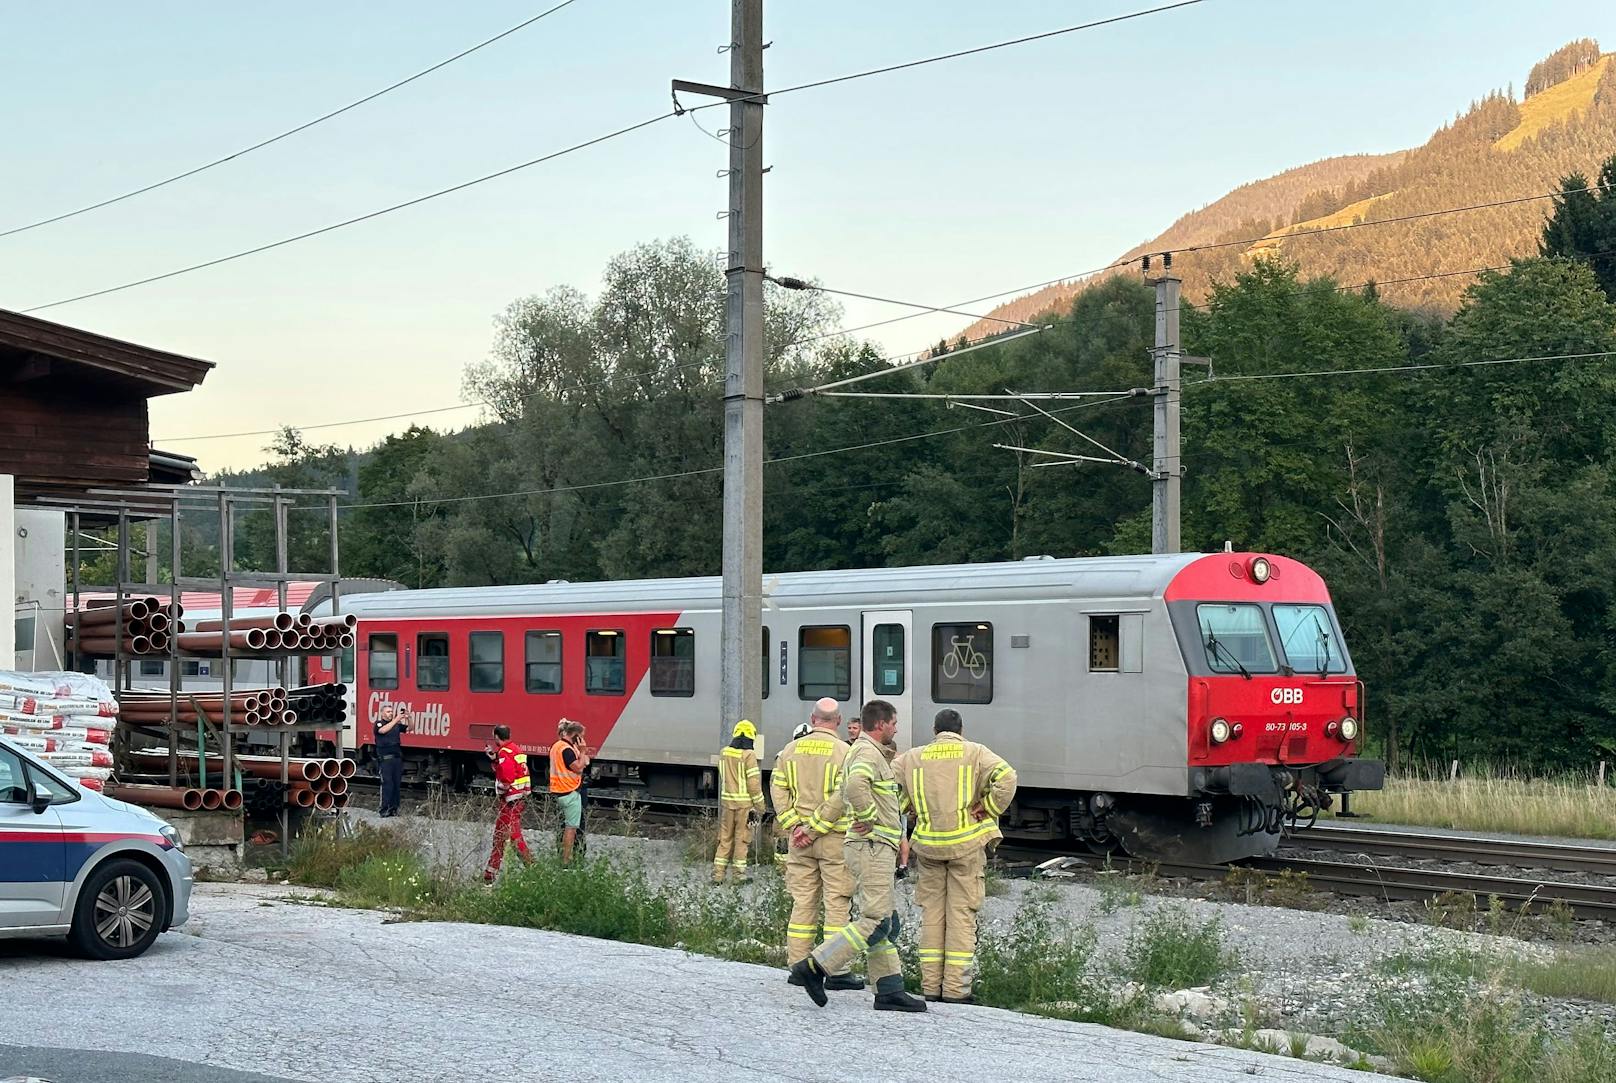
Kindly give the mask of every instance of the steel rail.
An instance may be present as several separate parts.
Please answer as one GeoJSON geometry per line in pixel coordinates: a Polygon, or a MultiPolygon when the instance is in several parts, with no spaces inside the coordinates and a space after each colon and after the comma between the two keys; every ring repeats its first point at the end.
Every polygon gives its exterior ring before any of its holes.
{"type": "Polygon", "coordinates": [[[1616,876],[1616,848],[1579,844],[1425,833],[1320,824],[1289,834],[1281,845],[1301,848],[1376,854],[1425,859],[1466,861],[1479,864],[1596,873],[1616,876]]]}

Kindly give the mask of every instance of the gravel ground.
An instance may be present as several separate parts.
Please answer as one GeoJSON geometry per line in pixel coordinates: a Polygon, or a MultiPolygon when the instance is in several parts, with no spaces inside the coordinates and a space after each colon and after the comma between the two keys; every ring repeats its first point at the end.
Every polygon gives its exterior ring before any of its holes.
{"type": "MultiPolygon", "coordinates": [[[[1031,891],[1048,890],[1058,913],[1073,926],[1088,925],[1096,930],[1096,964],[1104,968],[1117,962],[1132,930],[1149,915],[1164,908],[1182,909],[1197,923],[1219,922],[1237,961],[1211,990],[1224,1007],[1199,1021],[1204,1030],[1252,1025],[1336,1036],[1364,1013],[1366,1003],[1377,991],[1420,982],[1422,978],[1386,974],[1387,960],[1458,949],[1490,958],[1551,956],[1557,945],[1544,942],[1540,919],[1511,920],[1508,936],[1433,927],[1423,904],[1346,898],[1306,891],[1303,901],[1319,911],[1199,897],[1224,888],[1203,881],[1172,881],[1084,871],[1056,879],[1006,877],[984,908],[983,923],[1003,928],[1014,919],[1031,891]]],[[[422,844],[435,860],[473,874],[481,871],[490,837],[489,824],[405,816],[391,822],[422,844]]],[[[614,837],[598,833],[607,821],[597,818],[591,849],[632,854],[644,861],[653,878],[705,877],[706,869],[684,863],[681,840],[614,837]]],[[[1616,1038],[1616,1005],[1557,1000],[1543,1003],[1552,1029],[1562,1033],[1585,1021],[1598,1021],[1616,1038]]],[[[899,906],[910,929],[918,928],[920,913],[913,903],[913,880],[899,883],[899,906]]],[[[550,845],[551,835],[544,829],[528,831],[529,844],[550,845]]],[[[372,813],[356,812],[353,819],[375,821],[372,813]]],[[[1577,927],[1604,927],[1600,922],[1574,922],[1577,927]]],[[[1583,939],[1612,939],[1608,934],[1587,936],[1583,939]]]]}

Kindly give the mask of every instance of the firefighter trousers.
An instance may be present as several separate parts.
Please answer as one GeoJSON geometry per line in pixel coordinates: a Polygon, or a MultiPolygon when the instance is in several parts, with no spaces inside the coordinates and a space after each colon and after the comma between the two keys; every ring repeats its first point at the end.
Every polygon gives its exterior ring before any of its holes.
{"type": "Polygon", "coordinates": [[[899,924],[893,900],[897,853],[893,846],[849,834],[844,853],[848,872],[854,881],[860,916],[841,927],[813,952],[813,959],[826,974],[845,973],[860,954],[867,954],[867,973],[877,995],[903,992],[902,972],[895,941],[899,924]]]}
{"type": "Polygon", "coordinates": [[[523,862],[528,864],[532,859],[528,846],[522,832],[522,819],[526,801],[524,797],[513,801],[503,801],[494,826],[493,848],[485,871],[485,880],[493,880],[499,872],[508,842],[514,844],[523,862]]]}
{"type": "Polygon", "coordinates": [[[970,995],[975,969],[975,953],[978,915],[984,900],[985,848],[943,861],[917,854],[918,874],[915,898],[922,912],[919,949],[922,995],[962,998],[970,995]]]}
{"type": "Polygon", "coordinates": [[[717,847],[714,859],[714,882],[723,882],[728,870],[734,869],[737,879],[745,879],[748,875],[748,858],[752,833],[748,820],[752,809],[748,806],[731,807],[725,806],[720,808],[719,831],[717,847]]]}
{"type": "Polygon", "coordinates": [[[809,847],[803,849],[789,848],[786,857],[784,875],[786,887],[793,900],[787,931],[787,967],[808,956],[816,941],[820,942],[848,923],[853,886],[844,857],[844,835],[831,832],[817,838],[809,847]],[[823,935],[821,935],[821,909],[823,909],[823,935]]]}

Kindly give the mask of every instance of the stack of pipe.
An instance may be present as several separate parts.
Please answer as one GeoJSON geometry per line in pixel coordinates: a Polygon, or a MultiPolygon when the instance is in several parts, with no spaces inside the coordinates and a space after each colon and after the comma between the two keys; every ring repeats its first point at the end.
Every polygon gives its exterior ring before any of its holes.
{"type": "Polygon", "coordinates": [[[171,634],[183,640],[186,630],[182,607],[176,603],[165,603],[153,596],[124,602],[122,606],[122,639],[118,638],[119,605],[114,601],[93,603],[87,608],[65,615],[69,634],[68,643],[72,643],[71,630],[77,628],[79,653],[92,656],[111,656],[120,651],[141,656],[169,653],[171,634]]]}
{"type": "Polygon", "coordinates": [[[232,654],[329,653],[354,646],[355,618],[351,615],[321,618],[281,612],[235,617],[230,620],[228,636],[223,618],[195,621],[178,639],[179,648],[189,654],[215,656],[222,654],[227,639],[232,654]]]}
{"type": "Polygon", "coordinates": [[[322,684],[291,689],[287,694],[288,701],[300,722],[340,726],[346,722],[346,684],[322,684]]]}
{"type": "Polygon", "coordinates": [[[189,810],[217,810],[236,811],[242,808],[244,799],[241,791],[234,789],[175,787],[156,785],[137,785],[108,781],[102,789],[107,796],[147,807],[158,807],[189,810]]]}
{"type": "MultiPolygon", "coordinates": [[[[122,721],[135,724],[162,725],[172,722],[190,724],[196,722],[196,708],[200,708],[212,723],[220,723],[223,718],[225,699],[222,691],[187,693],[182,690],[175,698],[167,692],[151,690],[124,690],[117,693],[120,705],[119,716],[122,721]]],[[[230,716],[232,725],[275,726],[296,724],[297,716],[289,709],[286,689],[276,687],[267,689],[233,690],[230,696],[230,716]]]]}
{"type": "MultiPolygon", "coordinates": [[[[262,795],[273,791],[276,809],[283,802],[291,806],[328,810],[346,807],[348,800],[348,779],[355,774],[357,766],[355,760],[330,758],[308,759],[289,759],[288,764],[288,782],[283,788],[281,782],[281,762],[277,756],[238,756],[233,760],[258,803],[270,800],[262,795]]],[[[167,768],[167,752],[137,752],[129,754],[131,762],[147,771],[167,768]]],[[[194,750],[182,750],[178,754],[181,769],[189,774],[194,773],[197,757],[194,750]]],[[[207,769],[211,777],[223,771],[223,759],[210,757],[207,761],[207,769]]]]}

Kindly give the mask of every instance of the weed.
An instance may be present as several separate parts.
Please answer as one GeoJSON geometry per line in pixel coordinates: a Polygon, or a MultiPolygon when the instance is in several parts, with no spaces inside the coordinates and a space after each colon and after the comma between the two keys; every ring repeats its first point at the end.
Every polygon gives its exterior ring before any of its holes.
{"type": "Polygon", "coordinates": [[[1541,913],[1547,928],[1547,932],[1553,939],[1560,940],[1570,939],[1575,923],[1575,916],[1569,904],[1564,899],[1554,899],[1541,913]]]}
{"type": "Polygon", "coordinates": [[[1320,904],[1320,897],[1310,886],[1307,873],[1289,868],[1271,876],[1258,869],[1235,866],[1226,875],[1223,886],[1227,896],[1252,905],[1266,905],[1297,909],[1316,909],[1320,904]]]}
{"type": "Polygon", "coordinates": [[[1232,961],[1224,947],[1221,919],[1201,920],[1179,907],[1163,907],[1148,915],[1134,927],[1123,949],[1123,964],[1127,977],[1146,986],[1174,989],[1209,985],[1224,973],[1232,961]]]}
{"type": "Polygon", "coordinates": [[[373,857],[414,857],[413,848],[400,836],[392,831],[374,828],[362,823],[350,832],[340,830],[335,823],[327,823],[305,832],[294,845],[290,857],[289,871],[292,882],[305,885],[332,888],[337,887],[342,872],[356,867],[373,857]]]}
{"type": "Polygon", "coordinates": [[[1028,892],[1018,913],[1007,929],[987,929],[979,939],[974,990],[980,1002],[999,1007],[1101,1021],[1110,1009],[1108,998],[1088,971],[1096,938],[1091,926],[1073,926],[1057,918],[1053,907],[1054,893],[1046,889],[1028,892]]]}
{"type": "Polygon", "coordinates": [[[1517,961],[1511,969],[1511,976],[1525,988],[1542,996],[1585,1000],[1616,1004],[1616,948],[1608,946],[1589,950],[1561,953],[1551,960],[1517,961]]]}
{"type": "Polygon", "coordinates": [[[1121,908],[1141,906],[1143,902],[1143,893],[1135,887],[1121,874],[1108,869],[1101,872],[1094,882],[1099,894],[1098,908],[1102,914],[1109,914],[1121,908]]]}
{"type": "Polygon", "coordinates": [[[699,866],[712,864],[718,841],[719,825],[717,816],[708,810],[690,817],[682,835],[682,858],[686,864],[699,866]]]}
{"type": "Polygon", "coordinates": [[[1507,766],[1485,765],[1467,766],[1466,777],[1449,781],[1445,764],[1411,776],[1387,779],[1383,790],[1354,792],[1354,811],[1388,822],[1510,833],[1616,840],[1616,787],[1596,785],[1592,772],[1545,778],[1507,766]]]}
{"type": "Polygon", "coordinates": [[[1003,876],[995,865],[989,864],[984,870],[984,894],[990,897],[1003,897],[1008,895],[1011,889],[1009,883],[1003,876]]]}
{"type": "Polygon", "coordinates": [[[670,902],[654,890],[642,866],[635,863],[614,861],[605,855],[578,859],[569,867],[547,853],[526,867],[511,870],[487,893],[468,892],[457,899],[456,914],[464,920],[547,929],[574,934],[635,943],[670,946],[676,941],[670,902]]]}
{"type": "Polygon", "coordinates": [[[1370,926],[1369,919],[1365,916],[1361,914],[1354,914],[1349,916],[1347,922],[1349,930],[1356,935],[1365,935],[1369,930],[1370,926]]]}
{"type": "Polygon", "coordinates": [[[1475,894],[1451,890],[1424,901],[1427,923],[1440,928],[1472,930],[1476,923],[1477,904],[1475,894]]]}
{"type": "Polygon", "coordinates": [[[357,865],[344,869],[338,874],[335,886],[345,901],[361,907],[429,910],[441,905],[454,894],[455,888],[442,877],[433,875],[416,855],[409,853],[376,853],[366,857],[357,865]]]}

